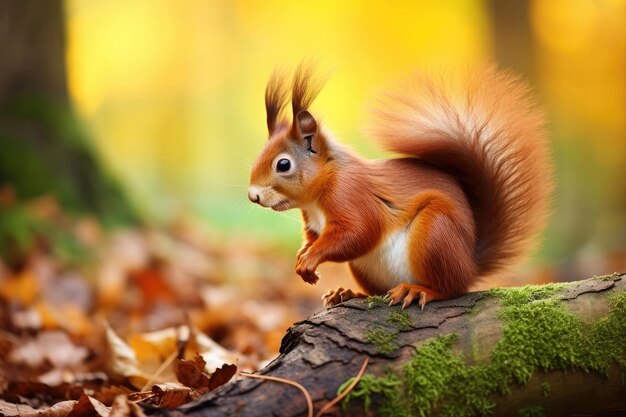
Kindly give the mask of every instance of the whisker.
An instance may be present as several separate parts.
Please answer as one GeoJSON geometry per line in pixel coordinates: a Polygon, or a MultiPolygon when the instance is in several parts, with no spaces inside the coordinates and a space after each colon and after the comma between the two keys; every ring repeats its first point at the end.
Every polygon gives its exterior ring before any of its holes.
{"type": "Polygon", "coordinates": [[[251,169],[252,168],[252,164],[248,159],[248,157],[244,155],[239,152],[235,152],[234,154],[241,163],[245,165],[248,169],[251,169]]]}

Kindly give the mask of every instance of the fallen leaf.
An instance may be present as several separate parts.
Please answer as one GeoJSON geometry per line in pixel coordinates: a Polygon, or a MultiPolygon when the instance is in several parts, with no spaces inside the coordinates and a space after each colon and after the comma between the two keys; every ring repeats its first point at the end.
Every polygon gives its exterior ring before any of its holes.
{"type": "Polygon", "coordinates": [[[208,392],[209,382],[210,380],[208,375],[204,372],[206,363],[201,355],[197,354],[193,359],[188,360],[182,359],[177,359],[175,363],[175,370],[176,376],[179,382],[186,386],[201,392],[208,392]]]}
{"type": "Polygon", "coordinates": [[[157,259],[152,259],[147,267],[135,270],[129,274],[132,280],[142,292],[144,308],[147,308],[156,302],[161,301],[169,303],[174,303],[176,299],[175,294],[168,284],[162,273],[162,263],[157,259]]]}
{"type": "Polygon", "coordinates": [[[109,406],[113,405],[115,398],[121,395],[125,397],[132,393],[131,390],[123,386],[111,386],[107,387],[104,387],[98,391],[93,394],[94,398],[106,405],[109,406]]]}
{"type": "Polygon", "coordinates": [[[143,401],[159,408],[166,408],[171,409],[187,403],[196,398],[192,389],[177,383],[164,383],[162,384],[157,384],[152,387],[151,395],[143,401]]]}
{"type": "Polygon", "coordinates": [[[237,361],[237,355],[226,349],[195,327],[190,329],[185,325],[182,326],[172,327],[153,332],[133,335],[130,339],[130,345],[137,354],[137,358],[141,368],[149,372],[155,369],[173,352],[179,350],[179,343],[180,339],[186,339],[186,352],[192,353],[199,352],[207,364],[205,368],[208,374],[212,372],[224,363],[233,363],[237,361]]]}
{"type": "Polygon", "coordinates": [[[96,399],[89,396],[83,394],[75,403],[72,410],[68,415],[68,417],[94,417],[92,416],[108,417],[110,413],[110,408],[106,406],[96,399]]]}
{"type": "Polygon", "coordinates": [[[115,398],[110,412],[109,417],[146,417],[146,416],[142,409],[136,404],[132,402],[124,395],[120,395],[115,398]]]}
{"type": "Polygon", "coordinates": [[[46,404],[53,404],[67,400],[78,400],[85,391],[84,387],[65,383],[55,386],[51,386],[35,381],[30,380],[26,381],[14,380],[9,380],[2,393],[2,398],[10,402],[17,403],[24,403],[36,408],[46,404]]]}
{"type": "Polygon", "coordinates": [[[27,405],[8,402],[0,398],[0,415],[7,417],[10,417],[22,415],[22,413],[36,412],[37,410],[27,405]]]}
{"type": "Polygon", "coordinates": [[[225,364],[220,368],[216,369],[211,375],[209,381],[208,390],[209,392],[225,384],[236,374],[237,370],[237,366],[233,364],[225,364]]]}
{"type": "Polygon", "coordinates": [[[136,387],[141,387],[148,380],[148,376],[143,373],[139,368],[139,364],[134,350],[120,338],[108,324],[105,324],[106,337],[107,343],[108,359],[106,362],[110,376],[114,379],[127,379],[136,387]]]}
{"type": "Polygon", "coordinates": [[[9,356],[9,361],[19,364],[24,364],[34,368],[40,367],[47,361],[56,368],[71,368],[81,364],[88,355],[88,349],[74,345],[65,332],[59,331],[46,331],[40,333],[36,338],[25,343],[13,350],[9,356]]]}
{"type": "Polygon", "coordinates": [[[77,401],[73,400],[67,400],[55,404],[48,408],[34,409],[29,410],[25,411],[22,409],[22,405],[19,406],[20,412],[18,415],[22,417],[66,417],[69,415],[77,401]]]}
{"type": "Polygon", "coordinates": [[[27,307],[33,304],[39,295],[40,289],[40,285],[36,276],[30,268],[26,268],[21,273],[6,280],[0,287],[0,296],[6,299],[16,301],[22,306],[27,307]]]}
{"type": "Polygon", "coordinates": [[[228,350],[223,347],[197,328],[192,328],[192,336],[188,345],[188,350],[199,352],[207,363],[205,369],[210,373],[214,372],[218,367],[225,363],[236,363],[239,357],[234,353],[228,350]]]}

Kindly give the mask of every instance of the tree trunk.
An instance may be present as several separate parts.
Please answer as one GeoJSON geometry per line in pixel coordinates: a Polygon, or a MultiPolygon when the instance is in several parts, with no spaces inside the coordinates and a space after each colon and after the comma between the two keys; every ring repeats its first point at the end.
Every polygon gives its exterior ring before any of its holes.
{"type": "MultiPolygon", "coordinates": [[[[389,307],[378,298],[352,300],[322,311],[291,327],[282,341],[280,356],[258,373],[289,379],[300,383],[308,390],[313,400],[315,412],[336,396],[339,387],[357,374],[366,357],[370,359],[365,376],[354,389],[344,415],[475,415],[488,414],[497,416],[574,415],[623,415],[626,410],[626,275],[615,275],[571,283],[497,290],[469,294],[453,300],[429,303],[422,312],[415,304],[404,311],[397,306],[389,307]],[[369,414],[365,412],[365,401],[369,402],[369,414]]],[[[304,416],[308,414],[305,398],[297,389],[281,383],[240,377],[193,403],[169,412],[150,410],[157,414],[180,416],[304,416]]]]}
{"type": "Polygon", "coordinates": [[[135,213],[118,184],[103,168],[71,106],[68,96],[65,61],[65,24],[63,0],[0,0],[0,47],[2,51],[2,63],[0,67],[0,188],[10,187],[20,199],[28,199],[53,194],[67,212],[96,214],[104,224],[130,223],[136,220],[135,213]]]}

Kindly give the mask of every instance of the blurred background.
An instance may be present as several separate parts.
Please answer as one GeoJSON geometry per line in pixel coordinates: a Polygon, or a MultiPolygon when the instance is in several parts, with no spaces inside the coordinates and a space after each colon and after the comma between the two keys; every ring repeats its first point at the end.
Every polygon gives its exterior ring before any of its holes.
{"type": "MultiPolygon", "coordinates": [[[[386,6],[379,2],[198,1],[138,0],[134,2],[78,0],[65,2],[67,88],[72,104],[103,164],[122,183],[127,195],[142,216],[162,221],[189,210],[223,233],[245,233],[249,238],[282,244],[292,253],[300,240],[299,212],[281,216],[254,207],[245,200],[249,168],[265,141],[263,89],[270,72],[277,67],[292,70],[301,59],[315,59],[330,78],[314,107],[338,137],[369,157],[382,157],[362,131],[368,105],[377,92],[415,70],[470,66],[491,59],[529,79],[549,117],[558,177],[555,214],[539,259],[563,265],[581,257],[624,256],[626,241],[626,3],[620,0],[460,1],[456,2],[398,1],[386,6]]],[[[595,265],[580,275],[612,271],[609,265],[595,265]]]]}
{"type": "Polygon", "coordinates": [[[383,157],[362,131],[369,105],[377,93],[415,70],[463,67],[491,60],[524,76],[530,83],[548,115],[557,179],[553,216],[542,245],[532,262],[509,279],[484,285],[579,279],[626,269],[626,2],[619,0],[547,0],[373,1],[89,0],[0,1],[0,201],[0,297],[11,307],[7,326],[33,326],[28,308],[36,307],[39,325],[68,325],[58,317],[73,317],[72,332],[97,309],[121,332],[149,330],[181,322],[180,305],[200,307],[191,317],[193,322],[225,346],[238,351],[259,352],[261,359],[276,351],[285,326],[322,306],[317,299],[326,289],[351,282],[343,267],[326,266],[318,289],[311,289],[293,273],[293,257],[299,245],[301,225],[297,211],[279,215],[248,203],[246,193],[250,166],[266,141],[263,95],[266,80],[275,67],[291,70],[303,59],[313,59],[330,78],[312,108],[336,136],[370,158],[383,157]],[[260,340],[252,339],[250,328],[260,329],[260,340]],[[245,304],[247,290],[258,302],[245,304]],[[244,308],[228,315],[230,305],[244,308]]]}

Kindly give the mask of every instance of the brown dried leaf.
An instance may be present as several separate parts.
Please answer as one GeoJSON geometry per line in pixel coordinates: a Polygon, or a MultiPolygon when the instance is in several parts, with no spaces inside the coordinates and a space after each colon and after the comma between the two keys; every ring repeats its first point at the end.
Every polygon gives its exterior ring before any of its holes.
{"type": "Polygon", "coordinates": [[[51,386],[35,381],[30,380],[22,381],[10,381],[3,393],[3,398],[11,402],[25,402],[34,407],[38,407],[43,403],[52,404],[66,400],[77,400],[84,392],[84,388],[80,386],[71,384],[63,383],[56,386],[51,386]]]}
{"type": "Polygon", "coordinates": [[[94,417],[92,416],[108,417],[110,413],[110,408],[106,406],[99,401],[91,397],[86,395],[82,395],[75,403],[72,410],[68,415],[68,417],[94,417]]]}
{"type": "Polygon", "coordinates": [[[192,359],[188,360],[182,359],[177,359],[175,363],[175,370],[176,376],[179,382],[186,386],[202,392],[208,392],[209,382],[210,380],[208,375],[204,371],[206,364],[206,362],[200,354],[196,353],[196,356],[192,359]]]}
{"type": "Polygon", "coordinates": [[[37,410],[27,405],[11,403],[4,400],[0,399],[0,414],[7,417],[11,417],[15,416],[22,415],[22,413],[36,412],[37,410]]]}
{"type": "Polygon", "coordinates": [[[167,409],[175,408],[189,402],[197,397],[191,388],[182,385],[177,383],[165,383],[152,386],[152,396],[146,399],[145,401],[159,408],[169,408],[167,409]]]}
{"type": "Polygon", "coordinates": [[[220,368],[216,369],[215,373],[212,373],[209,380],[208,391],[211,391],[225,384],[236,374],[237,370],[237,366],[233,364],[225,364],[220,368]]]}
{"type": "Polygon", "coordinates": [[[14,416],[29,417],[68,417],[77,401],[73,400],[64,401],[57,403],[50,407],[41,409],[35,409],[27,405],[8,403],[0,399],[0,412],[5,416],[10,417],[14,416]]]}
{"type": "Polygon", "coordinates": [[[121,395],[123,396],[127,396],[133,392],[131,390],[123,386],[105,386],[93,394],[93,397],[107,406],[111,406],[116,398],[121,395]]]}
{"type": "Polygon", "coordinates": [[[136,404],[132,402],[124,395],[120,395],[115,398],[110,412],[109,417],[146,417],[146,416],[142,409],[136,404]]]}
{"type": "Polygon", "coordinates": [[[20,364],[25,364],[33,368],[38,367],[47,361],[57,368],[68,368],[75,367],[83,363],[88,354],[87,348],[75,346],[64,331],[46,331],[40,333],[35,339],[25,343],[13,350],[9,357],[10,361],[20,364]]]}
{"type": "Polygon", "coordinates": [[[138,361],[134,350],[119,337],[108,324],[105,325],[108,354],[107,366],[110,376],[114,379],[128,379],[135,387],[141,387],[148,380],[148,376],[141,371],[138,366],[138,361]]]}

